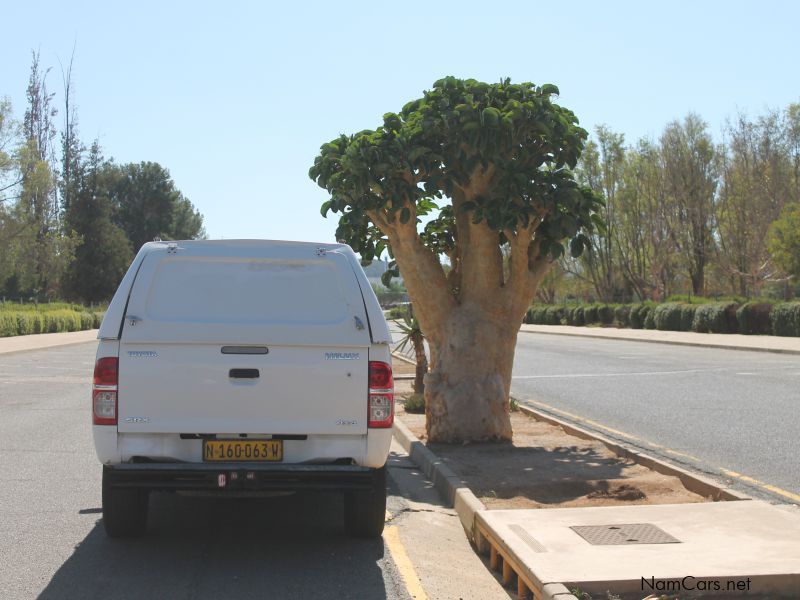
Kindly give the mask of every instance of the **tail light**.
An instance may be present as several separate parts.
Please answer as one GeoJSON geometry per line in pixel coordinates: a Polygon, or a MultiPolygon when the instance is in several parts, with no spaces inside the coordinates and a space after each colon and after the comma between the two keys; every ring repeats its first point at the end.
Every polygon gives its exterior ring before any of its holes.
{"type": "Polygon", "coordinates": [[[118,363],[118,357],[104,357],[97,360],[95,367],[92,393],[93,413],[93,425],[117,425],[118,363]]]}
{"type": "Polygon", "coordinates": [[[369,370],[368,423],[368,428],[389,428],[393,425],[394,411],[393,379],[391,365],[383,362],[375,361],[369,361],[369,370]]]}

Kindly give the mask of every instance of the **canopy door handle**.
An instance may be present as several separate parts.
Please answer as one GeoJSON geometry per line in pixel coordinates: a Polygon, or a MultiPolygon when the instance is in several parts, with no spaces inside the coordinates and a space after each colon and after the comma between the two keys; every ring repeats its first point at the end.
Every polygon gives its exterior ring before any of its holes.
{"type": "Polygon", "coordinates": [[[241,368],[231,369],[230,368],[229,375],[230,378],[239,379],[255,379],[260,377],[259,369],[241,368]]]}

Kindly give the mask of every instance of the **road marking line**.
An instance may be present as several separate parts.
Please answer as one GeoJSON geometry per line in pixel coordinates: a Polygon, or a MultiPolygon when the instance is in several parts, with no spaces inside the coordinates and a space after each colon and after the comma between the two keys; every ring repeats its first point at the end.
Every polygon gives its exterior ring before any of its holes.
{"type": "Polygon", "coordinates": [[[399,530],[397,526],[389,526],[385,528],[383,535],[384,541],[390,553],[394,563],[411,597],[417,600],[429,600],[422,586],[411,561],[406,552],[399,535],[399,530]]]}
{"type": "Polygon", "coordinates": [[[682,457],[687,458],[698,463],[703,461],[701,459],[695,456],[685,453],[673,450],[669,448],[663,447],[664,452],[674,455],[682,457]]]}
{"type": "Polygon", "coordinates": [[[724,468],[720,468],[722,473],[728,476],[739,480],[765,489],[793,500],[794,501],[800,503],[800,495],[798,495],[783,489],[742,474],[724,468]]]}
{"type": "Polygon", "coordinates": [[[512,376],[512,379],[537,379],[560,378],[580,378],[603,377],[645,376],[682,374],[721,371],[727,368],[711,368],[709,369],[697,369],[664,371],[634,372],[612,373],[582,374],[559,374],[537,375],[518,375],[512,376]]]}
{"type": "Polygon", "coordinates": [[[532,400],[523,400],[520,402],[525,402],[568,417],[580,423],[584,423],[629,439],[631,440],[642,441],[641,439],[634,435],[611,428],[593,420],[587,419],[566,411],[561,410],[557,408],[544,403],[532,400]]]}

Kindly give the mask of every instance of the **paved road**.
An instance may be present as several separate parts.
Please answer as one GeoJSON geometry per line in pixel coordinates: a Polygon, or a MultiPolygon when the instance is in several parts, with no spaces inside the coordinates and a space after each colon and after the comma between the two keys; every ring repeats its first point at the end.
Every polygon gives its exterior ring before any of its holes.
{"type": "Polygon", "coordinates": [[[399,450],[391,458],[389,510],[398,533],[393,542],[351,540],[343,534],[341,500],[337,495],[309,494],[278,498],[223,499],[154,494],[151,500],[151,521],[147,537],[135,540],[109,540],[103,532],[100,510],[100,468],[92,448],[89,415],[89,385],[96,344],[86,344],[0,356],[0,586],[2,598],[229,598],[410,599],[409,570],[393,560],[399,544],[430,598],[509,598],[467,544],[456,514],[441,506],[431,486],[399,450]],[[450,561],[430,560],[444,553],[448,549],[450,561]]]}
{"type": "MultiPolygon", "coordinates": [[[[512,383],[512,396],[550,406],[554,415],[564,418],[564,412],[597,422],[587,426],[638,446],[674,462],[719,476],[724,468],[800,496],[800,356],[527,333],[519,333],[512,383]],[[654,449],[650,442],[663,447],[654,449]]],[[[791,498],[767,491],[762,487],[729,477],[735,488],[774,501],[791,502],[791,498]]]]}

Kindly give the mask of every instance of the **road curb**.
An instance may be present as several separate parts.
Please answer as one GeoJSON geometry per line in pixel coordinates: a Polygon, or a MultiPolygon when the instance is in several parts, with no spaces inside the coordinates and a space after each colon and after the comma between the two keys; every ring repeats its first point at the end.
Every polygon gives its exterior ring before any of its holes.
{"type": "Polygon", "coordinates": [[[74,332],[33,334],[24,336],[12,336],[0,338],[0,355],[7,355],[38,350],[43,350],[51,348],[68,346],[97,341],[98,329],[93,329],[74,332]]]}
{"type": "Polygon", "coordinates": [[[598,339],[664,344],[719,349],[774,353],[779,354],[800,355],[800,350],[777,348],[755,347],[745,347],[736,345],[718,344],[707,342],[684,341],[678,340],[664,340],[641,338],[634,338],[622,335],[610,335],[604,334],[602,335],[590,333],[590,328],[585,333],[556,331],[548,331],[519,329],[519,333],[552,335],[598,339]]]}
{"type": "MultiPolygon", "coordinates": [[[[487,554],[490,549],[489,544],[483,537],[477,524],[476,514],[489,510],[483,504],[455,473],[455,472],[420,441],[400,419],[394,419],[394,435],[411,459],[433,483],[437,491],[450,507],[454,508],[467,536],[475,545],[479,554],[487,554]]],[[[534,596],[537,600],[578,600],[567,587],[559,583],[549,583],[542,586],[538,595],[534,596]]]]}
{"type": "Polygon", "coordinates": [[[482,503],[456,474],[452,469],[448,466],[419,440],[399,418],[394,420],[394,431],[395,437],[407,453],[413,462],[417,464],[449,506],[455,509],[468,538],[479,545],[475,535],[475,513],[487,509],[482,503]]]}
{"type": "Polygon", "coordinates": [[[391,356],[409,364],[416,365],[416,361],[413,360],[407,357],[396,351],[392,351],[391,356]]]}
{"type": "Polygon", "coordinates": [[[582,428],[523,404],[520,400],[511,396],[517,403],[520,411],[538,420],[543,421],[562,428],[565,432],[580,438],[599,442],[616,455],[634,462],[664,475],[677,477],[686,488],[690,491],[715,501],[730,501],[753,500],[750,496],[729,488],[721,486],[711,479],[700,476],[682,468],[670,464],[622,443],[616,442],[606,437],[582,428]]]}

